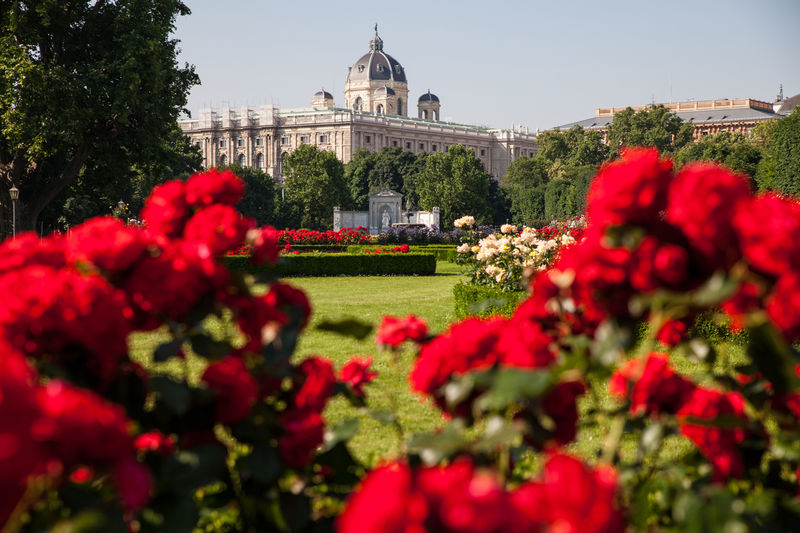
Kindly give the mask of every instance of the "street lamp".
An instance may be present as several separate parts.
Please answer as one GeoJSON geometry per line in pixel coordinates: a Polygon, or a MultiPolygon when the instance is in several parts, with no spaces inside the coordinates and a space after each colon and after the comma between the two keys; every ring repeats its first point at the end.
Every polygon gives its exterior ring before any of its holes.
{"type": "Polygon", "coordinates": [[[19,189],[12,184],[12,186],[9,191],[10,197],[12,201],[12,230],[14,239],[16,235],[16,203],[19,197],[19,189]]]}

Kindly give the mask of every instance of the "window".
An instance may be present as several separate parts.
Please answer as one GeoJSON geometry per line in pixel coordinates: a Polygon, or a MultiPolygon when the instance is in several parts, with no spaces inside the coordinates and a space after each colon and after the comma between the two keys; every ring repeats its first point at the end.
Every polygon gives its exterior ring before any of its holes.
{"type": "Polygon", "coordinates": [[[397,104],[397,113],[398,115],[402,115],[403,113],[403,103],[402,99],[398,99],[397,104]]]}
{"type": "Polygon", "coordinates": [[[363,106],[363,102],[361,97],[357,97],[354,104],[353,109],[355,111],[361,112],[363,106]]]}
{"type": "Polygon", "coordinates": [[[437,146],[438,145],[434,144],[432,146],[432,151],[437,151],[437,146]]]}
{"type": "Polygon", "coordinates": [[[327,134],[321,134],[319,137],[319,142],[322,143],[329,143],[329,135],[327,134]]]}
{"type": "Polygon", "coordinates": [[[244,145],[244,140],[241,138],[237,138],[237,147],[243,147],[244,145]]]}
{"type": "Polygon", "coordinates": [[[255,140],[255,145],[257,146],[261,146],[262,144],[262,138],[258,137],[255,140]]]}
{"type": "Polygon", "coordinates": [[[378,64],[377,67],[377,71],[379,72],[383,72],[384,70],[384,65],[382,64],[378,64]]]}
{"type": "Polygon", "coordinates": [[[369,135],[365,135],[365,141],[366,143],[370,143],[371,141],[371,136],[369,135]]]}
{"type": "Polygon", "coordinates": [[[481,149],[480,151],[480,155],[483,156],[485,156],[486,152],[485,149],[481,149]]]}
{"type": "Polygon", "coordinates": [[[366,67],[362,64],[361,63],[358,67],[358,72],[363,72],[365,68],[366,67]]]}
{"type": "Polygon", "coordinates": [[[300,135],[299,139],[300,141],[300,143],[308,143],[309,139],[309,136],[307,135],[300,135]]]}
{"type": "Polygon", "coordinates": [[[392,141],[392,146],[395,147],[397,147],[398,146],[398,142],[395,140],[392,141]]]}
{"type": "Polygon", "coordinates": [[[220,166],[224,166],[227,165],[227,158],[225,154],[222,154],[219,159],[219,162],[220,166]]]}
{"type": "Polygon", "coordinates": [[[264,168],[264,155],[261,153],[259,153],[256,158],[256,166],[259,170],[263,170],[264,168]]]}
{"type": "Polygon", "coordinates": [[[282,135],[280,141],[282,145],[290,144],[289,143],[289,137],[285,135],[283,137],[282,135]]]}
{"type": "Polygon", "coordinates": [[[424,143],[419,143],[419,150],[424,150],[425,148],[425,147],[424,143]]]}
{"type": "Polygon", "coordinates": [[[382,104],[378,104],[376,111],[377,114],[383,114],[384,110],[384,108],[382,104]]]}
{"type": "Polygon", "coordinates": [[[406,150],[411,150],[411,144],[410,142],[406,142],[406,146],[405,144],[406,150]]]}
{"type": "Polygon", "coordinates": [[[226,140],[224,139],[220,139],[219,142],[219,146],[220,148],[224,148],[226,144],[226,140]]]}
{"type": "Polygon", "coordinates": [[[428,112],[427,110],[423,110],[422,113],[423,116],[421,117],[424,119],[428,119],[428,112]]]}
{"type": "Polygon", "coordinates": [[[398,64],[396,64],[395,67],[395,72],[398,74],[400,74],[402,70],[402,67],[398,64]]]}
{"type": "Polygon", "coordinates": [[[240,154],[238,157],[238,165],[244,167],[246,162],[245,156],[244,154],[240,154]]]}

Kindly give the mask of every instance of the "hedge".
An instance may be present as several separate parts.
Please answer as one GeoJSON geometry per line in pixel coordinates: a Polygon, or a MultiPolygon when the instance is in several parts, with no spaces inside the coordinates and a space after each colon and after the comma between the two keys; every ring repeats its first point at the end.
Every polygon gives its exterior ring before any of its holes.
{"type": "Polygon", "coordinates": [[[338,253],[334,254],[310,254],[284,255],[276,266],[256,266],[251,263],[248,256],[229,256],[224,259],[231,269],[249,272],[260,270],[270,270],[280,277],[295,276],[324,276],[393,275],[434,275],[436,268],[436,259],[434,255],[421,253],[368,255],[364,254],[338,253]]]}
{"type": "Polygon", "coordinates": [[[461,283],[452,287],[455,300],[455,313],[457,318],[463,318],[467,316],[477,316],[484,317],[492,315],[498,315],[510,316],[519,304],[528,294],[524,291],[504,291],[484,286],[461,283]]]}
{"type": "Polygon", "coordinates": [[[337,244],[290,244],[290,249],[305,252],[313,252],[338,253],[347,252],[350,246],[351,245],[337,244]]]}

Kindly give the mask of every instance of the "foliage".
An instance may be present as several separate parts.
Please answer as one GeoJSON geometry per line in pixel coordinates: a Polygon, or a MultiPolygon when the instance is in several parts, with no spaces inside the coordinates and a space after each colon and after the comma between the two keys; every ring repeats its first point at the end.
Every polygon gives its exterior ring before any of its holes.
{"type": "Polygon", "coordinates": [[[538,156],[533,158],[517,158],[509,165],[502,183],[502,188],[510,204],[510,213],[514,221],[526,224],[533,220],[545,218],[544,193],[548,178],[549,163],[543,158],[538,156]]]}
{"type": "MultiPolygon", "coordinates": [[[[7,222],[8,190],[13,182],[20,190],[20,227],[33,230],[43,209],[61,195],[62,205],[73,197],[68,216],[83,217],[122,199],[131,202],[138,187],[126,185],[132,176],[139,175],[145,190],[148,180],[159,179],[161,165],[171,166],[172,155],[186,152],[169,145],[175,135],[177,118],[185,103],[189,89],[199,81],[192,67],[177,65],[177,41],[171,38],[177,16],[190,13],[182,1],[176,0],[65,3],[57,0],[48,0],[34,3],[5,1],[0,13],[0,171],[4,210],[0,219],[7,222]],[[98,187],[102,198],[87,211],[75,208],[92,194],[81,190],[62,196],[78,179],[83,187],[98,187]]],[[[49,226],[60,213],[50,212],[47,216],[49,226]]]]}
{"type": "Polygon", "coordinates": [[[293,276],[343,276],[392,275],[433,275],[436,269],[436,256],[428,253],[389,253],[369,254],[362,253],[305,253],[284,255],[279,264],[273,267],[259,267],[252,265],[247,256],[229,256],[225,258],[226,263],[231,269],[247,272],[266,272],[284,277],[293,276]]]}
{"type": "Polygon", "coordinates": [[[557,130],[543,132],[537,138],[538,150],[536,156],[546,163],[550,176],[554,177],[562,167],[590,166],[597,167],[609,158],[611,154],[609,147],[605,144],[599,131],[593,130],[586,130],[577,125],[564,132],[557,130]]]}
{"type": "Polygon", "coordinates": [[[800,196],[800,154],[797,147],[800,143],[800,109],[796,108],[790,115],[779,120],[762,125],[757,130],[762,136],[764,151],[764,155],[756,173],[756,177],[760,190],[770,190],[793,196],[800,196]]]}
{"type": "Polygon", "coordinates": [[[470,316],[486,317],[496,315],[511,316],[518,305],[528,294],[524,291],[508,291],[486,286],[463,283],[453,285],[453,293],[455,301],[455,316],[460,319],[470,316]]]}
{"type": "Polygon", "coordinates": [[[367,210],[369,201],[368,197],[370,193],[384,189],[390,189],[403,193],[406,205],[419,206],[419,199],[416,189],[417,176],[423,168],[426,153],[422,152],[416,155],[411,152],[407,152],[397,147],[385,147],[379,152],[375,153],[362,148],[356,151],[344,169],[344,179],[349,189],[352,201],[351,208],[358,210],[367,210]]]}
{"type": "Polygon", "coordinates": [[[635,111],[629,107],[622,111],[615,114],[608,130],[608,143],[610,147],[635,146],[641,146],[654,147],[664,153],[674,153],[683,147],[692,142],[693,127],[691,123],[685,122],[663,105],[653,105],[639,111],[635,111]]]}
{"type": "Polygon", "coordinates": [[[436,206],[440,207],[440,220],[449,221],[469,212],[473,214],[481,224],[490,221],[492,211],[489,202],[489,183],[491,179],[472,149],[467,149],[460,145],[450,146],[447,153],[432,153],[426,158],[424,170],[420,174],[417,188],[421,209],[430,210],[436,206]]]}
{"type": "Polygon", "coordinates": [[[686,145],[675,154],[675,160],[677,164],[682,165],[692,161],[706,160],[721,163],[734,170],[750,176],[755,176],[758,165],[761,159],[761,151],[755,143],[738,133],[721,132],[714,135],[705,136],[696,142],[686,145]]]}
{"type": "Polygon", "coordinates": [[[304,144],[285,157],[285,193],[287,202],[296,214],[297,218],[295,226],[316,229],[331,228],[333,207],[350,204],[343,176],[344,167],[333,152],[319,149],[314,145],[304,144]]]}
{"type": "Polygon", "coordinates": [[[276,189],[274,179],[268,174],[261,170],[235,164],[219,168],[231,170],[245,182],[245,193],[237,208],[244,215],[255,219],[257,224],[262,225],[275,222],[275,211],[276,189]]]}

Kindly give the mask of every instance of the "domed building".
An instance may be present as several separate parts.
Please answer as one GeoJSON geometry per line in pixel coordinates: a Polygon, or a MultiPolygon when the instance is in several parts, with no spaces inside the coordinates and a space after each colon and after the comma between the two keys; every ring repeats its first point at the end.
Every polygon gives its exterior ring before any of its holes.
{"type": "Polygon", "coordinates": [[[348,70],[344,91],[345,107],[357,112],[365,111],[377,114],[407,116],[408,87],[405,70],[399,62],[383,50],[383,40],[379,37],[376,26],[375,34],[369,43],[369,52],[360,57],[348,70]]]}
{"type": "Polygon", "coordinates": [[[376,152],[391,146],[414,153],[446,152],[451,146],[460,145],[472,150],[488,172],[498,181],[504,176],[507,166],[517,157],[532,157],[536,151],[536,136],[523,128],[497,129],[482,126],[440,121],[441,100],[429,90],[417,97],[417,117],[409,117],[409,85],[405,68],[384,50],[384,43],[376,29],[367,52],[357,59],[348,69],[345,81],[343,107],[337,107],[332,93],[322,89],[313,94],[310,108],[281,110],[278,106],[268,105],[255,109],[244,107],[238,110],[227,108],[219,110],[201,109],[197,119],[180,120],[180,124],[185,134],[200,148],[205,168],[231,162],[265,171],[280,182],[283,176],[283,158],[302,144],[312,144],[334,153],[346,164],[360,148],[376,152]]]}

